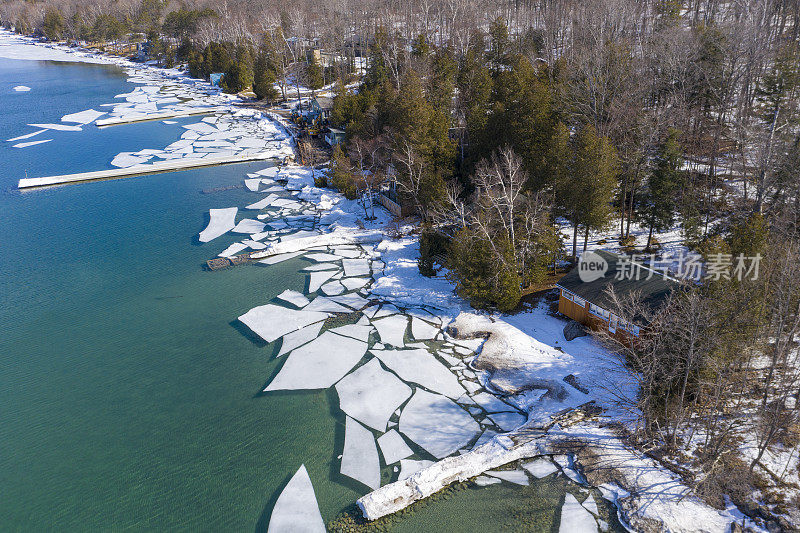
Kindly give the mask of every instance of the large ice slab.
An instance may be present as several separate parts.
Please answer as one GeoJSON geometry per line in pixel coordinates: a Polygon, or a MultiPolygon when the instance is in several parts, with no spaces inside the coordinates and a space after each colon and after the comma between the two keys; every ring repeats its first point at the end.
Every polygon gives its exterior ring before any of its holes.
{"type": "Polygon", "coordinates": [[[404,338],[408,323],[407,317],[402,315],[394,315],[377,320],[376,319],[373,323],[377,329],[383,343],[398,347],[404,346],[404,338]]]}
{"type": "Polygon", "coordinates": [[[485,410],[489,413],[510,412],[516,412],[515,408],[504,402],[495,396],[487,392],[482,392],[472,396],[472,399],[485,410]]]}
{"type": "Polygon", "coordinates": [[[377,359],[373,358],[337,383],[336,388],[339,398],[340,407],[347,415],[372,428],[381,431],[385,431],[389,419],[395,410],[412,395],[412,389],[393,374],[384,370],[377,359]]]}
{"type": "Polygon", "coordinates": [[[309,288],[308,292],[311,293],[315,292],[320,289],[320,287],[332,277],[336,274],[336,271],[317,271],[310,274],[309,288]]]}
{"type": "Polygon", "coordinates": [[[428,389],[454,399],[458,398],[466,393],[454,374],[434,357],[431,353],[424,349],[400,350],[374,350],[370,351],[377,357],[389,368],[400,376],[403,380],[416,383],[428,389]]]}
{"type": "Polygon", "coordinates": [[[437,458],[443,458],[466,446],[480,430],[480,426],[471,416],[455,403],[446,397],[428,392],[418,388],[412,397],[403,409],[399,421],[399,431],[437,458]]]}
{"type": "Polygon", "coordinates": [[[399,472],[398,480],[402,480],[406,479],[415,473],[434,464],[433,461],[426,460],[401,459],[400,474],[399,472]]]}
{"type": "Polygon", "coordinates": [[[392,464],[413,455],[413,452],[399,433],[394,429],[392,429],[377,439],[377,441],[386,464],[392,464]]]}
{"type": "Polygon", "coordinates": [[[491,420],[504,431],[511,431],[517,428],[526,422],[527,418],[521,414],[513,412],[501,412],[499,413],[495,413],[488,415],[491,420]]]}
{"type": "Polygon", "coordinates": [[[306,307],[306,310],[321,311],[332,313],[349,313],[350,310],[326,297],[318,296],[306,307]]]}
{"type": "Polygon", "coordinates": [[[276,297],[299,308],[303,308],[309,303],[309,299],[304,295],[298,291],[287,289],[276,297]]]}
{"type": "Polygon", "coordinates": [[[411,317],[412,331],[412,335],[415,340],[429,340],[434,338],[439,333],[439,329],[432,325],[416,317],[411,317]]]}
{"type": "Polygon", "coordinates": [[[561,517],[559,533],[593,533],[598,532],[597,523],[591,513],[582,506],[572,494],[568,493],[565,496],[565,500],[561,510],[561,517]]]}
{"type": "Polygon", "coordinates": [[[210,209],[210,218],[208,226],[204,230],[200,232],[199,238],[200,242],[208,242],[226,233],[235,227],[235,219],[238,209],[237,207],[230,207],[232,208],[210,209]]]}
{"type": "Polygon", "coordinates": [[[345,425],[345,434],[340,473],[360,482],[374,490],[380,487],[380,463],[374,437],[370,431],[348,416],[345,425]]]}
{"type": "Polygon", "coordinates": [[[271,514],[268,533],[326,533],[326,528],[321,515],[310,478],[304,465],[302,465],[283,490],[277,500],[271,514]]]}
{"type": "Polygon", "coordinates": [[[239,317],[239,320],[265,341],[271,342],[288,333],[305,327],[316,322],[324,321],[327,317],[327,313],[302,310],[298,311],[275,305],[269,304],[256,307],[239,317]]]}
{"type": "Polygon", "coordinates": [[[317,338],[324,322],[318,322],[298,330],[288,333],[282,337],[282,343],[280,351],[278,354],[279,357],[317,338]]]}
{"type": "Polygon", "coordinates": [[[237,233],[243,233],[250,234],[262,232],[265,226],[265,224],[256,220],[250,219],[243,219],[230,231],[237,233]]]}
{"type": "Polygon", "coordinates": [[[543,478],[556,472],[560,469],[550,460],[543,458],[538,458],[534,460],[520,465],[533,476],[537,478],[543,478]]]}
{"type": "Polygon", "coordinates": [[[278,196],[274,194],[269,194],[261,200],[246,206],[246,209],[256,210],[260,210],[265,208],[270,205],[271,202],[278,198],[278,196]]]}
{"type": "Polygon", "coordinates": [[[85,125],[90,123],[107,113],[98,111],[92,109],[66,115],[61,118],[61,122],[68,122],[85,125]]]}
{"type": "Polygon", "coordinates": [[[14,148],[23,148],[37,145],[49,142],[50,142],[54,139],[42,139],[44,140],[29,141],[18,143],[13,145],[14,148]]]}
{"type": "Polygon", "coordinates": [[[321,336],[292,352],[278,374],[264,390],[266,391],[279,390],[323,389],[331,386],[342,378],[363,356],[366,351],[367,344],[358,340],[338,335],[325,331],[321,336]]]}
{"type": "Polygon", "coordinates": [[[365,276],[370,275],[371,271],[368,259],[343,259],[342,262],[345,273],[346,276],[350,277],[365,276]]]}
{"type": "Polygon", "coordinates": [[[529,485],[529,479],[526,473],[521,470],[509,470],[505,471],[497,470],[489,470],[484,473],[488,475],[512,483],[525,486],[529,485]]]}
{"type": "Polygon", "coordinates": [[[332,332],[367,342],[371,332],[374,328],[369,324],[361,324],[355,323],[331,329],[332,332]]]}

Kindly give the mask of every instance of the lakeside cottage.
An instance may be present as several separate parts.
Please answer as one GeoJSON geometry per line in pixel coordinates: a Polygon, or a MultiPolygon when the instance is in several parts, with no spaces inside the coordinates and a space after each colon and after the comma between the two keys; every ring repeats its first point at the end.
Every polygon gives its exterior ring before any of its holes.
{"type": "Polygon", "coordinates": [[[619,317],[610,312],[611,302],[607,290],[610,286],[619,297],[625,297],[635,292],[640,295],[643,303],[652,309],[657,309],[663,305],[673,290],[677,289],[680,285],[677,281],[644,265],[633,262],[629,257],[604,251],[593,252],[605,265],[604,272],[600,276],[581,275],[581,263],[559,280],[556,286],[559,290],[558,312],[594,330],[605,329],[622,340],[630,341],[640,336],[641,329],[647,324],[625,322],[619,317]]]}

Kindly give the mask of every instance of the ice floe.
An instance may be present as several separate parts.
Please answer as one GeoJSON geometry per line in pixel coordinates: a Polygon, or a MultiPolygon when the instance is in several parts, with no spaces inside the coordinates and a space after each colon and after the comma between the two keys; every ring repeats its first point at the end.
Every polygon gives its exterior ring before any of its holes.
{"type": "Polygon", "coordinates": [[[359,324],[351,324],[331,329],[330,331],[338,334],[354,338],[365,342],[366,343],[373,328],[370,324],[359,324]]]}
{"type": "Polygon", "coordinates": [[[561,518],[559,530],[560,533],[593,533],[597,532],[597,524],[592,514],[583,507],[572,494],[568,493],[565,496],[565,500],[561,510],[561,518]]]}
{"type": "MultiPolygon", "coordinates": [[[[367,344],[361,341],[327,332],[323,332],[318,338],[291,352],[278,374],[264,390],[269,391],[278,390],[323,389],[331,386],[342,378],[363,356],[366,351],[367,344]]],[[[299,311],[294,313],[323,314],[306,311],[299,311]]],[[[283,321],[282,317],[277,320],[283,321]]]]}
{"type": "Polygon", "coordinates": [[[66,122],[77,123],[82,125],[86,125],[96,120],[107,113],[91,109],[79,112],[65,115],[61,119],[62,122],[66,122]]]}
{"type": "Polygon", "coordinates": [[[400,462],[400,472],[397,480],[402,480],[406,479],[415,473],[433,464],[433,461],[428,460],[424,460],[402,459],[400,462]]]}
{"type": "Polygon", "coordinates": [[[318,296],[308,305],[307,305],[305,309],[311,311],[322,311],[332,313],[349,313],[350,310],[329,298],[320,296],[318,296]]]}
{"type": "Polygon", "coordinates": [[[411,317],[412,335],[415,340],[429,340],[434,338],[438,333],[440,329],[416,317],[411,317]]]}
{"type": "Polygon", "coordinates": [[[377,439],[377,441],[386,464],[389,465],[413,455],[413,452],[399,433],[395,429],[391,429],[383,435],[377,439]]]}
{"type": "Polygon", "coordinates": [[[360,289],[369,283],[370,279],[366,278],[354,277],[356,278],[342,278],[341,282],[347,290],[356,290],[360,289]]]}
{"type": "Polygon", "coordinates": [[[510,412],[516,412],[515,408],[504,402],[495,396],[486,392],[482,392],[472,396],[472,399],[479,405],[489,413],[510,412]]]}
{"type": "Polygon", "coordinates": [[[343,259],[342,262],[344,270],[346,276],[350,277],[365,276],[370,274],[370,267],[368,259],[343,259]]]}
{"type": "Polygon", "coordinates": [[[42,140],[30,141],[14,144],[13,147],[16,148],[23,148],[41,144],[49,142],[53,140],[54,139],[46,139],[42,140]]]}
{"type": "Polygon", "coordinates": [[[273,508],[267,533],[285,533],[290,531],[294,533],[324,533],[326,528],[319,509],[311,480],[304,465],[302,465],[280,494],[273,508]]]}
{"type": "Polygon", "coordinates": [[[13,87],[12,91],[19,92],[27,92],[31,91],[31,88],[27,86],[21,85],[20,85],[13,87]]]}
{"type": "Polygon", "coordinates": [[[340,473],[360,482],[374,490],[380,487],[380,467],[379,458],[373,433],[351,418],[347,416],[345,426],[345,434],[340,473]]]}
{"type": "MultiPolygon", "coordinates": [[[[246,209],[256,210],[260,210],[265,208],[270,205],[271,202],[279,197],[275,194],[269,194],[261,200],[246,206],[246,209]]],[[[251,180],[245,180],[246,182],[251,180]]]]}
{"type": "Polygon", "coordinates": [[[543,478],[552,474],[558,472],[559,468],[550,460],[543,458],[534,459],[536,460],[521,464],[522,468],[529,472],[533,476],[537,478],[543,478]]]}
{"type": "Polygon", "coordinates": [[[335,271],[319,271],[317,272],[311,272],[310,276],[309,287],[308,292],[311,293],[315,292],[337,272],[335,271]]]}
{"type": "Polygon", "coordinates": [[[323,320],[327,318],[327,313],[304,310],[298,311],[275,305],[269,304],[253,308],[238,319],[265,341],[272,342],[286,334],[323,320]]]}
{"type": "Polygon", "coordinates": [[[404,316],[399,315],[395,316],[391,316],[372,322],[378,330],[382,342],[393,346],[402,347],[404,344],[404,338],[408,323],[408,319],[404,316]]]}
{"type": "Polygon", "coordinates": [[[79,126],[73,126],[61,124],[27,124],[30,126],[45,129],[55,130],[62,131],[82,131],[82,128],[79,126]]]}
{"type": "Polygon", "coordinates": [[[523,470],[489,470],[484,473],[493,477],[519,485],[523,485],[525,486],[529,485],[529,479],[527,475],[523,470]]]}
{"type": "Polygon", "coordinates": [[[527,418],[521,414],[513,412],[500,412],[488,415],[491,420],[503,431],[511,431],[517,428],[526,422],[527,418]]]}
{"type": "Polygon", "coordinates": [[[286,253],[275,255],[270,256],[264,259],[260,259],[258,262],[262,264],[271,265],[279,263],[299,256],[302,254],[302,251],[286,253]]]}
{"type": "Polygon", "coordinates": [[[303,308],[309,303],[309,299],[303,294],[297,291],[293,290],[287,289],[276,297],[299,308],[303,308]]]}
{"type": "MultiPolygon", "coordinates": [[[[249,190],[254,192],[258,191],[261,181],[260,179],[245,179],[244,182],[245,185],[249,190]]],[[[194,143],[197,145],[200,143],[194,143]]]]}
{"type": "Polygon", "coordinates": [[[48,130],[41,129],[30,133],[18,136],[13,138],[7,139],[7,142],[13,142],[21,140],[27,139],[40,134],[48,130]]]}
{"type": "Polygon", "coordinates": [[[219,257],[229,258],[248,248],[247,244],[236,242],[227,247],[227,248],[218,254],[219,257]]]}
{"type": "Polygon", "coordinates": [[[325,262],[341,260],[341,257],[333,254],[321,252],[317,252],[315,253],[311,253],[306,255],[307,258],[317,262],[325,262]]]}
{"type": "MultiPolygon", "coordinates": [[[[377,357],[389,368],[400,376],[404,381],[417,383],[430,390],[444,395],[454,399],[459,398],[465,391],[454,374],[434,357],[431,353],[424,349],[400,350],[374,350],[370,351],[377,357]]],[[[373,324],[378,325],[376,320],[373,324]]]]}
{"type": "Polygon", "coordinates": [[[237,233],[242,233],[251,234],[260,232],[265,228],[265,224],[256,220],[250,219],[243,219],[230,231],[237,233]]]}
{"type": "Polygon", "coordinates": [[[469,443],[480,430],[478,423],[466,412],[450,399],[440,395],[417,389],[402,411],[399,421],[399,431],[412,441],[423,448],[437,458],[442,458],[448,456],[469,443]]]}
{"type": "Polygon", "coordinates": [[[204,230],[200,232],[199,238],[200,242],[208,242],[224,234],[234,228],[235,224],[235,218],[238,210],[235,206],[230,208],[214,209],[210,209],[210,218],[208,226],[204,230]]]}
{"type": "Polygon", "coordinates": [[[317,322],[295,331],[285,334],[282,338],[281,348],[278,354],[279,357],[317,338],[324,322],[317,322]]]}
{"type": "Polygon", "coordinates": [[[395,410],[411,396],[412,392],[411,388],[393,374],[384,370],[377,359],[373,358],[337,383],[335,387],[339,396],[340,407],[347,415],[372,428],[384,432],[389,419],[395,410]]]}

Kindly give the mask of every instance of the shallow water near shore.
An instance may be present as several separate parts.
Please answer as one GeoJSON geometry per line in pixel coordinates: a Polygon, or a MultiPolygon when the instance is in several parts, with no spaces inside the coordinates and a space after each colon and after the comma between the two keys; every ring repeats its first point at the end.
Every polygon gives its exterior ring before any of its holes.
{"type": "MultiPolygon", "coordinates": [[[[298,258],[271,266],[244,266],[216,272],[205,271],[202,264],[237,239],[227,235],[201,247],[196,234],[207,224],[208,208],[244,206],[255,196],[241,187],[215,192],[209,190],[240,185],[246,172],[265,167],[265,163],[240,164],[21,192],[15,189],[18,178],[104,169],[118,151],[165,147],[181,134],[180,122],[174,125],[153,122],[99,129],[90,124],[81,132],[48,131],[31,139],[53,138],[52,142],[22,149],[0,141],[0,272],[0,326],[0,495],[0,530],[197,529],[247,531],[265,529],[279,491],[302,463],[307,466],[326,522],[355,501],[366,489],[338,474],[344,427],[335,394],[326,391],[261,395],[260,391],[280,366],[275,347],[256,340],[237,324],[236,317],[287,289],[304,290],[307,276],[298,270],[309,263],[298,258]]],[[[99,65],[0,60],[0,130],[5,139],[34,131],[27,123],[57,123],[63,115],[112,102],[114,95],[133,89],[121,69],[99,65]],[[31,86],[30,93],[12,92],[15,85],[31,86]]],[[[462,491],[394,523],[403,531],[500,530],[496,516],[506,508],[494,506],[492,493],[522,505],[528,496],[514,487],[505,485],[462,491]],[[478,500],[496,511],[476,511],[465,524],[462,509],[473,508],[478,500]]],[[[556,527],[564,488],[553,483],[551,489],[562,496],[545,499],[549,510],[536,517],[543,530],[556,527]]],[[[512,516],[501,525],[513,528],[520,518],[512,516]]],[[[384,467],[384,482],[392,473],[384,467]]]]}

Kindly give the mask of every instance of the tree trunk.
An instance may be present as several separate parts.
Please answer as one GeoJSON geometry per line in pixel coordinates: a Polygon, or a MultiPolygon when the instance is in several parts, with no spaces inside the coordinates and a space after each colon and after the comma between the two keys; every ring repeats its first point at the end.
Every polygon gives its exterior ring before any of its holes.
{"type": "Polygon", "coordinates": [[[578,225],[577,221],[574,226],[573,239],[572,256],[574,261],[576,259],[577,243],[578,225]]]}
{"type": "Polygon", "coordinates": [[[586,252],[588,241],[589,232],[589,228],[588,223],[585,228],[584,243],[583,248],[583,252],[586,252]]]}

